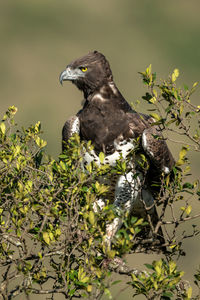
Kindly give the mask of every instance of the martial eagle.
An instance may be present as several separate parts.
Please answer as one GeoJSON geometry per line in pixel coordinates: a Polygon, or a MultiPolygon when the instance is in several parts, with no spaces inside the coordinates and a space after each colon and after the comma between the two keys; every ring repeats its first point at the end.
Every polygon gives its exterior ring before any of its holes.
{"type": "MultiPolygon", "coordinates": [[[[135,148],[135,140],[139,138],[141,152],[145,154],[151,164],[146,175],[137,167],[137,163],[124,175],[119,175],[113,184],[114,188],[113,199],[114,207],[119,208],[122,213],[130,213],[143,217],[150,213],[154,227],[157,225],[158,219],[150,184],[151,180],[164,174],[169,174],[174,164],[174,159],[158,127],[151,125],[155,122],[151,116],[135,112],[121,94],[113,80],[112,72],[109,63],[103,54],[94,51],[70,63],[60,75],[60,84],[64,81],[70,81],[78,87],[83,93],[85,102],[82,109],[76,115],[71,117],[64,125],[62,133],[63,151],[69,138],[75,133],[80,135],[81,140],[87,141],[91,140],[94,146],[94,150],[85,154],[84,161],[88,163],[94,160],[99,164],[99,153],[103,152],[105,156],[105,162],[113,166],[120,157],[126,158],[129,153],[135,148]],[[137,172],[138,176],[134,176],[137,172]]],[[[116,232],[122,225],[122,219],[119,215],[112,223],[107,225],[107,242],[109,247],[116,232]]],[[[164,241],[161,228],[157,232],[157,238],[162,242],[164,241]]],[[[101,208],[102,201],[98,203],[101,208]]],[[[98,209],[95,205],[94,209],[98,209]]]]}

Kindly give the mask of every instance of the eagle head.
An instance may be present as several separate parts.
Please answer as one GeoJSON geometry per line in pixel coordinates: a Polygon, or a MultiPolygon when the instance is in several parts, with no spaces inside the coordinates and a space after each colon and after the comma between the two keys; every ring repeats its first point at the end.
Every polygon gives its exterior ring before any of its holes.
{"type": "Polygon", "coordinates": [[[62,84],[63,81],[70,81],[76,85],[79,89],[83,91],[86,97],[102,86],[106,83],[113,80],[112,72],[109,64],[104,55],[97,51],[93,51],[82,57],[70,63],[66,68],[60,75],[60,83],[62,84]]]}

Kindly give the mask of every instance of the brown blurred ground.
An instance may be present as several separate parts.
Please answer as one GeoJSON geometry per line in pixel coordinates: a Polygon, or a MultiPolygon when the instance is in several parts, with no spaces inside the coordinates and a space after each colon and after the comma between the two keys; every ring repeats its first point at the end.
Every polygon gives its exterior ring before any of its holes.
{"type": "MultiPolygon", "coordinates": [[[[91,0],[42,0],[20,0],[16,1],[2,0],[0,4],[0,111],[2,115],[9,105],[14,105],[18,107],[17,121],[19,126],[27,126],[40,120],[44,131],[44,138],[48,143],[48,153],[55,157],[60,153],[61,148],[60,137],[63,124],[70,115],[76,113],[80,106],[82,96],[76,88],[69,83],[61,87],[58,80],[59,74],[70,61],[92,50],[98,50],[105,54],[111,65],[116,83],[127,100],[134,101],[141,98],[145,91],[137,71],[142,71],[151,63],[158,76],[164,79],[175,67],[180,69],[181,76],[179,80],[181,86],[185,83],[190,86],[200,79],[200,2],[196,0],[171,0],[167,1],[153,0],[138,1],[134,0],[103,0],[99,1],[91,0]]],[[[192,274],[200,262],[199,252],[200,252],[199,238],[185,241],[186,257],[179,260],[179,264],[186,272],[186,278],[192,279],[192,274]]],[[[132,265],[138,264],[142,269],[142,264],[153,260],[148,256],[134,255],[131,260],[132,265]]],[[[199,154],[192,152],[192,157],[194,177],[199,177],[199,154]]],[[[118,299],[131,299],[131,295],[125,292],[118,299]]],[[[192,100],[199,105],[199,89],[192,100]]],[[[146,111],[145,103],[142,102],[140,106],[142,112],[146,111]]],[[[177,147],[172,146],[175,156],[178,151],[177,147]]],[[[31,300],[45,298],[31,296],[31,300]]],[[[200,208],[194,203],[194,209],[200,208]]]]}

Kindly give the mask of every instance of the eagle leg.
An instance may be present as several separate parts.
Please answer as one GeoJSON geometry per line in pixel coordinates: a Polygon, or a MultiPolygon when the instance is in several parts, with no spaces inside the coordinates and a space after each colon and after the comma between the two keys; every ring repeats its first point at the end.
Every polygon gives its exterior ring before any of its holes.
{"type": "Polygon", "coordinates": [[[107,225],[106,229],[106,233],[105,242],[107,250],[111,249],[111,243],[116,233],[120,228],[122,224],[123,220],[124,217],[130,214],[136,204],[137,207],[137,204],[141,206],[142,206],[142,201],[140,200],[141,190],[141,175],[135,176],[135,173],[131,171],[125,175],[123,175],[119,176],[118,180],[115,187],[115,195],[114,206],[116,211],[119,216],[114,219],[112,223],[107,225]]]}
{"type": "Polygon", "coordinates": [[[101,198],[99,199],[93,203],[93,209],[96,214],[99,210],[99,209],[102,210],[105,205],[105,203],[101,198]]]}
{"type": "MultiPolygon", "coordinates": [[[[116,233],[122,225],[124,217],[126,217],[131,213],[144,219],[148,221],[147,215],[150,215],[152,226],[153,226],[152,231],[153,231],[157,224],[159,219],[157,213],[154,203],[154,199],[151,193],[143,184],[143,178],[142,173],[136,173],[132,171],[124,175],[122,175],[119,177],[115,187],[115,197],[114,206],[117,216],[110,224],[107,224],[106,230],[105,245],[107,250],[110,250],[112,241],[116,233]]],[[[160,226],[157,235],[157,239],[160,240],[160,244],[163,245],[165,242],[162,230],[160,226]]],[[[151,235],[151,232],[147,233],[151,235]]]]}

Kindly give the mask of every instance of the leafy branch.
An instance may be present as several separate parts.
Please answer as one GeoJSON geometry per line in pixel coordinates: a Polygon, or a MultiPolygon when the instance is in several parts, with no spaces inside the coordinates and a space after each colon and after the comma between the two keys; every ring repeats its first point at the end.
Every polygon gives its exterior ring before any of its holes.
{"type": "MultiPolygon", "coordinates": [[[[179,73],[177,68],[167,80],[157,83],[156,76],[149,67],[140,75],[149,89],[143,99],[150,104],[150,112],[156,125],[168,140],[174,140],[182,144],[176,164],[170,175],[160,177],[159,188],[160,192],[155,195],[155,204],[151,207],[145,207],[148,216],[147,220],[131,215],[122,215],[123,225],[114,238],[110,250],[105,248],[106,228],[120,213],[113,208],[109,191],[109,179],[114,176],[127,173],[129,163],[121,158],[113,169],[105,164],[103,152],[98,155],[102,165],[98,166],[93,162],[83,167],[83,156],[85,151],[92,149],[91,143],[82,142],[78,136],[74,135],[69,142],[65,153],[61,154],[57,160],[45,155],[45,142],[41,137],[41,126],[39,122],[24,130],[16,130],[14,119],[17,110],[14,106],[9,108],[0,124],[0,268],[0,291],[2,299],[13,299],[18,295],[38,294],[54,296],[60,293],[67,299],[85,298],[90,299],[101,299],[103,294],[112,299],[110,289],[115,282],[111,275],[115,273],[127,275],[126,285],[133,287],[133,296],[141,294],[150,299],[199,299],[199,294],[193,297],[190,284],[182,279],[183,271],[178,271],[175,260],[181,255],[185,255],[182,243],[186,238],[197,237],[200,232],[195,224],[181,234],[176,233],[183,223],[199,218],[199,214],[192,211],[191,199],[200,199],[199,180],[189,181],[190,169],[188,155],[191,150],[200,151],[200,124],[199,119],[200,107],[193,104],[190,99],[197,86],[196,82],[190,90],[177,88],[176,83],[179,73]],[[162,252],[165,258],[145,265],[148,270],[131,269],[124,261],[124,255],[139,253],[162,252]],[[159,208],[159,220],[154,226],[148,211],[155,205],[159,208]],[[164,230],[165,244],[158,243],[160,226],[164,230]],[[103,199],[105,205],[100,208],[97,203],[103,199]]],[[[137,160],[144,172],[148,172],[149,160],[139,150],[140,141],[136,140],[138,147],[132,152],[128,160],[137,160]]],[[[194,282],[199,290],[199,271],[194,276],[194,282]]]]}

